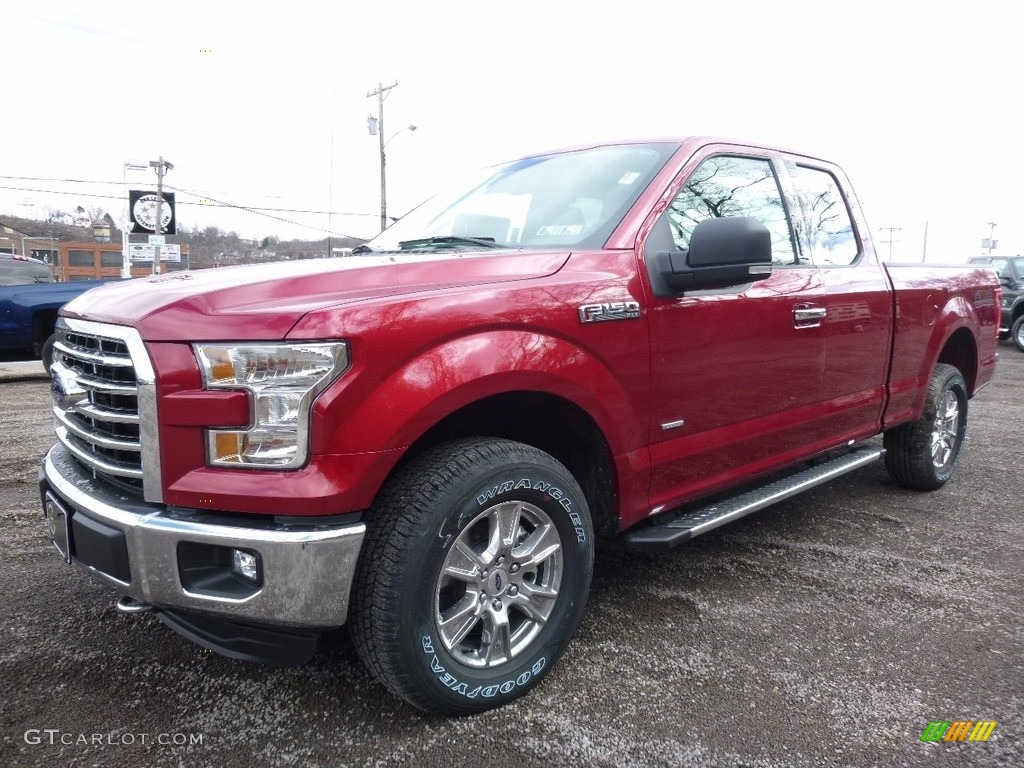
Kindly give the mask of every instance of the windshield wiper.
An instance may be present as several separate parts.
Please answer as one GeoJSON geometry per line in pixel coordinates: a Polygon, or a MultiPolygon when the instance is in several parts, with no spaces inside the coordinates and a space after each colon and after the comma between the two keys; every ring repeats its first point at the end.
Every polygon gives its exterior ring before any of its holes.
{"type": "Polygon", "coordinates": [[[496,243],[494,237],[485,237],[437,236],[435,237],[417,239],[399,242],[399,247],[403,250],[420,247],[425,247],[437,245],[478,245],[490,248],[502,248],[506,246],[496,243]]]}

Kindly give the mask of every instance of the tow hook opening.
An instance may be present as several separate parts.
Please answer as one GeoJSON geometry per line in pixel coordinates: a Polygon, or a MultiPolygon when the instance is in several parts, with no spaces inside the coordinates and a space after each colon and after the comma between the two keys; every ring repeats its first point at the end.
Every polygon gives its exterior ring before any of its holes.
{"type": "Polygon", "coordinates": [[[154,606],[143,602],[138,601],[133,598],[128,596],[124,596],[118,600],[116,607],[118,611],[128,614],[134,614],[150,612],[154,610],[154,606]]]}

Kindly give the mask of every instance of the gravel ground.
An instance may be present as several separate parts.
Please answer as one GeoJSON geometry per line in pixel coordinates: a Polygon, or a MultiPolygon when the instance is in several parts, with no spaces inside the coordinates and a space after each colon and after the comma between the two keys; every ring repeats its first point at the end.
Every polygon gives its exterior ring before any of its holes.
{"type": "Polygon", "coordinates": [[[388,695],[359,665],[344,631],[328,639],[316,660],[299,669],[280,669],[225,659],[188,643],[150,617],[125,617],[114,610],[116,594],[63,564],[45,539],[36,482],[38,460],[52,441],[45,380],[4,380],[0,389],[0,766],[549,766],[883,766],[1024,765],[1024,661],[1022,655],[1024,532],[1019,513],[1024,490],[1019,447],[1024,444],[1024,356],[1003,342],[997,379],[972,402],[969,444],[953,482],[934,494],[898,490],[879,463],[661,555],[603,552],[598,554],[594,586],[582,627],[559,665],[539,688],[510,707],[459,721],[427,717],[388,695]],[[919,738],[930,720],[997,720],[998,725],[987,743],[922,743],[919,738]]]}

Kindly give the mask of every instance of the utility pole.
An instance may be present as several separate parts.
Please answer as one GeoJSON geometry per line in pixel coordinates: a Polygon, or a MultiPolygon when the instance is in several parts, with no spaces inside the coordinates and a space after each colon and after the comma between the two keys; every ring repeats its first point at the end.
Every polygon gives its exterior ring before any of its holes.
{"type": "Polygon", "coordinates": [[[385,148],[383,106],[385,94],[398,85],[397,80],[394,83],[386,87],[379,83],[376,89],[367,93],[367,98],[377,97],[378,103],[377,134],[379,139],[381,202],[380,228],[382,232],[387,226],[386,195],[385,148]]]}
{"type": "MultiPolygon", "coordinates": [[[[165,170],[172,170],[174,165],[169,162],[165,162],[161,155],[158,161],[150,161],[148,164],[156,169],[158,182],[157,187],[155,218],[155,232],[158,236],[163,234],[162,217],[162,183],[165,170]]],[[[154,275],[159,274],[160,270],[159,261],[161,247],[158,241],[154,246],[153,271],[154,275]]]]}

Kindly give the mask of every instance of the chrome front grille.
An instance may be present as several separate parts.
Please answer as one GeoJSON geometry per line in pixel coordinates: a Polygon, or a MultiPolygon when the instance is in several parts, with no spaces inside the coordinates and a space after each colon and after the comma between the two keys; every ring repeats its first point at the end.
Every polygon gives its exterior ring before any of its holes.
{"type": "Polygon", "coordinates": [[[52,372],[53,408],[57,438],[71,454],[97,477],[151,501],[162,500],[153,368],[138,332],[131,328],[61,317],[58,323],[52,372]]]}

